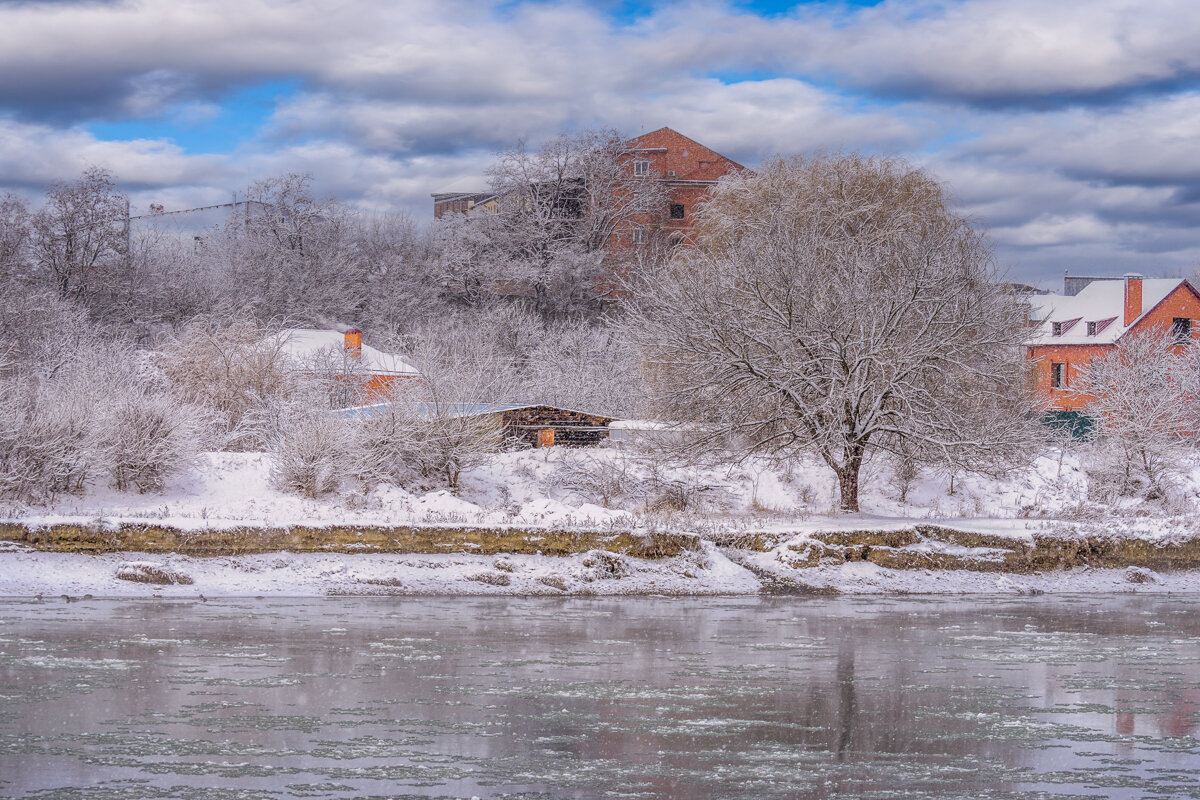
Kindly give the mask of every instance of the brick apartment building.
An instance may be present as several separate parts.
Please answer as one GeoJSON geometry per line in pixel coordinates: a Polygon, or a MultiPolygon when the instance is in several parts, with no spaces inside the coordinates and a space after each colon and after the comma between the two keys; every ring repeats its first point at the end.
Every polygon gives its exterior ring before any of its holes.
{"type": "MultiPolygon", "coordinates": [[[[645,217],[644,222],[618,238],[617,247],[647,243],[654,234],[665,236],[664,241],[672,243],[686,241],[692,229],[696,209],[721,177],[733,173],[743,171],[745,167],[667,126],[628,140],[621,158],[628,166],[630,179],[649,179],[662,181],[666,185],[669,202],[665,217],[645,217]]],[[[491,192],[465,187],[463,191],[449,190],[432,194],[435,219],[449,213],[471,213],[494,206],[496,198],[491,192]]]]}

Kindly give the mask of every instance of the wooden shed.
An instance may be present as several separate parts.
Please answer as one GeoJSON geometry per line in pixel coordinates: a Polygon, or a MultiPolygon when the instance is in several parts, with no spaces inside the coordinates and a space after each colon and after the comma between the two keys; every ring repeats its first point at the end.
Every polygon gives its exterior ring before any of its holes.
{"type": "MultiPolygon", "coordinates": [[[[566,446],[570,447],[593,446],[609,438],[609,427],[617,418],[594,413],[539,404],[465,403],[448,403],[435,406],[427,403],[415,403],[410,406],[416,413],[426,416],[440,415],[458,417],[494,416],[498,418],[505,438],[523,442],[533,447],[566,446]]],[[[369,417],[382,412],[395,404],[388,402],[339,410],[333,413],[348,417],[369,417]]]]}
{"type": "Polygon", "coordinates": [[[535,447],[560,446],[574,447],[595,445],[608,438],[610,423],[614,422],[615,418],[574,410],[545,405],[516,405],[505,407],[499,411],[506,437],[519,439],[535,447]]]}

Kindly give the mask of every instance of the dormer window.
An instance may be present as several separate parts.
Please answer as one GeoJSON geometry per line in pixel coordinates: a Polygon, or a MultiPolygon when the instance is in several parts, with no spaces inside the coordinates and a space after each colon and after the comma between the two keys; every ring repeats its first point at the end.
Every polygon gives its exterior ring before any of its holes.
{"type": "Polygon", "coordinates": [[[1060,336],[1064,334],[1080,321],[1081,318],[1075,318],[1075,319],[1059,322],[1051,322],[1053,336],[1060,336]]]}
{"type": "Polygon", "coordinates": [[[1097,333],[1097,322],[1093,321],[1090,321],[1086,323],[1087,325],[1087,336],[1095,336],[1097,333]]]}

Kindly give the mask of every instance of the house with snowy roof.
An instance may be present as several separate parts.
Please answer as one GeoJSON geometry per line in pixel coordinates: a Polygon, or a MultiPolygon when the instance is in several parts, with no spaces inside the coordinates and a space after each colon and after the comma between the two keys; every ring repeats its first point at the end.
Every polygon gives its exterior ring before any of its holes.
{"type": "Polygon", "coordinates": [[[1180,344],[1193,340],[1197,332],[1196,320],[1200,320],[1200,293],[1189,281],[1181,279],[1147,279],[1132,273],[1119,278],[1088,278],[1069,276],[1065,282],[1063,294],[1029,295],[1031,330],[1026,340],[1027,356],[1033,364],[1033,379],[1038,390],[1045,396],[1051,411],[1076,414],[1085,410],[1090,398],[1072,390],[1078,375],[1091,361],[1108,353],[1126,337],[1143,332],[1171,333],[1180,344]]]}
{"type": "Polygon", "coordinates": [[[270,337],[270,341],[286,356],[296,370],[340,383],[347,389],[347,405],[362,400],[383,400],[392,397],[398,381],[417,379],[421,376],[418,370],[397,356],[363,344],[363,334],[358,328],[347,328],[341,331],[314,329],[285,329],[270,337]]]}

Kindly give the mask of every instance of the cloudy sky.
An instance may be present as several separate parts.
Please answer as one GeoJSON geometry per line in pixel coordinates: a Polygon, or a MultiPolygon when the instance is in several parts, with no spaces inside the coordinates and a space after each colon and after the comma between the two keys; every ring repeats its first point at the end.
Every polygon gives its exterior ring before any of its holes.
{"type": "Polygon", "coordinates": [[[770,154],[856,150],[906,156],[928,167],[948,185],[957,205],[989,231],[1001,262],[1013,276],[1055,285],[1065,268],[1076,274],[1186,274],[1200,259],[1200,15],[1190,0],[884,0],[880,2],[468,2],[456,0],[89,0],[0,0],[0,188],[36,197],[50,181],[71,178],[91,164],[112,169],[139,210],[156,201],[171,209],[221,202],[256,178],[292,171],[313,173],[318,191],[370,209],[407,209],[420,221],[431,216],[429,192],[480,174],[492,154],[522,137],[534,143],[564,129],[611,126],[630,135],[668,125],[751,167],[770,154]]]}

